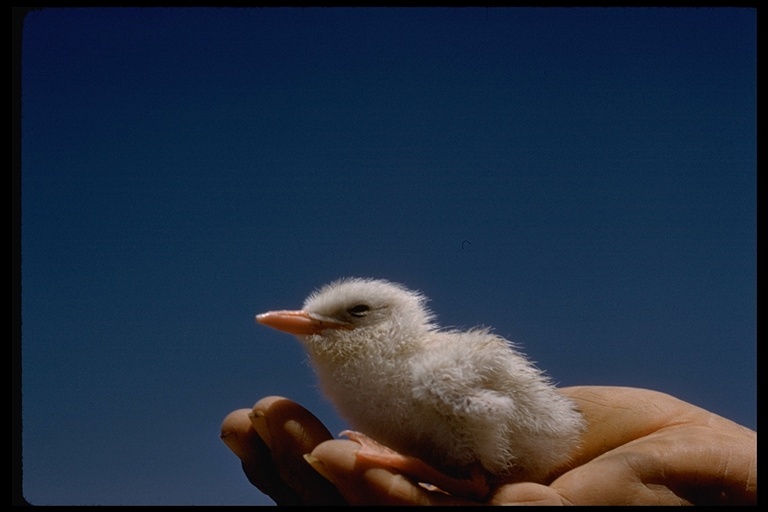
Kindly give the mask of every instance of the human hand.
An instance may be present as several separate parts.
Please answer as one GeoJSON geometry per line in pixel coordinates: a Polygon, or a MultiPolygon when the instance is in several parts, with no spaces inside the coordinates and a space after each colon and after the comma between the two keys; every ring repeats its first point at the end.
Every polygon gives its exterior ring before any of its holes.
{"type": "MultiPolygon", "coordinates": [[[[756,432],[702,409],[665,394],[636,388],[584,386],[560,389],[578,404],[588,424],[581,446],[567,465],[559,469],[547,485],[528,482],[502,483],[492,488],[486,504],[590,505],[756,504],[756,432]]],[[[222,439],[242,461],[244,470],[250,481],[280,504],[468,505],[475,503],[438,490],[429,490],[390,468],[361,463],[355,456],[361,445],[349,440],[334,440],[325,427],[306,409],[284,398],[270,397],[258,402],[252,410],[242,409],[231,413],[222,423],[222,439]]]]}

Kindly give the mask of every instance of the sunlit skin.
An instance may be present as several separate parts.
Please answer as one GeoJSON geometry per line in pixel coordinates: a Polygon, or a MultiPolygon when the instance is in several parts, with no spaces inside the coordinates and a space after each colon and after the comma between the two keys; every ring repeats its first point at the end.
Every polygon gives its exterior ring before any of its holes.
{"type": "Polygon", "coordinates": [[[588,427],[580,449],[570,462],[559,469],[548,485],[523,482],[497,484],[482,503],[453,496],[441,490],[428,490],[387,465],[361,464],[355,453],[362,448],[357,442],[334,438],[317,418],[300,405],[281,397],[265,397],[252,408],[232,411],[222,423],[222,440],[241,460],[244,473],[253,484],[280,504],[429,505],[513,504],[550,505],[612,505],[757,504],[756,432],[698,407],[662,393],[638,388],[582,386],[562,388],[562,392],[576,402],[586,418],[588,427]]]}
{"type": "Polygon", "coordinates": [[[222,424],[222,439],[242,461],[247,478],[279,504],[387,504],[391,505],[554,504],[612,505],[747,504],[756,501],[756,432],[666,394],[638,388],[585,386],[558,389],[509,342],[483,329],[442,331],[425,305],[424,295],[383,280],[349,279],[332,283],[310,294],[301,310],[278,310],[256,316],[259,323],[296,336],[309,354],[324,393],[357,431],[341,432],[348,439],[335,439],[309,411],[284,397],[266,397],[249,410],[233,411],[222,424]]]}

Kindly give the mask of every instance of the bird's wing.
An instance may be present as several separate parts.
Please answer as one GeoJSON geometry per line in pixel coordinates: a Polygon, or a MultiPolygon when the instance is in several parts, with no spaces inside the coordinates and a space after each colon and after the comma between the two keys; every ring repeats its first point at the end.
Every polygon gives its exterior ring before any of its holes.
{"type": "Polygon", "coordinates": [[[517,407],[518,397],[527,395],[531,384],[540,385],[542,374],[520,354],[513,349],[507,340],[483,330],[465,332],[435,332],[429,343],[429,349],[414,364],[414,398],[425,406],[433,408],[444,415],[459,417],[471,417],[482,416],[494,422],[501,413],[506,417],[517,407]]]}
{"type": "Polygon", "coordinates": [[[448,443],[463,447],[467,460],[480,460],[485,468],[497,473],[506,471],[519,457],[534,453],[527,444],[537,445],[538,441],[529,442],[531,433],[549,429],[548,424],[557,424],[556,418],[548,417],[546,412],[553,400],[553,388],[545,376],[506,340],[489,332],[480,330],[463,333],[435,333],[435,338],[430,341],[431,349],[418,362],[414,368],[414,399],[419,407],[431,412],[434,422],[451,425],[442,432],[448,443]]]}
{"type": "Polygon", "coordinates": [[[519,377],[531,372],[531,365],[502,338],[484,331],[435,333],[430,343],[431,349],[413,365],[414,398],[419,408],[432,416],[434,429],[441,432],[444,445],[454,446],[457,452],[463,452],[464,461],[481,460],[486,468],[498,471],[505,469],[514,459],[508,440],[515,437],[517,427],[526,422],[526,413],[520,406],[519,395],[524,394],[520,387],[519,377]]]}

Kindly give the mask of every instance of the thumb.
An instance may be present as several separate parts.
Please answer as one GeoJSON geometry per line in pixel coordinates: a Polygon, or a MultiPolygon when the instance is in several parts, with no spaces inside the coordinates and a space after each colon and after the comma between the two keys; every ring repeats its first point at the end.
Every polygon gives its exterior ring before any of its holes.
{"type": "Polygon", "coordinates": [[[548,486],[529,482],[523,482],[500,486],[490,499],[490,504],[495,505],[521,505],[544,506],[554,506],[567,505],[571,504],[553,488],[548,486]]]}

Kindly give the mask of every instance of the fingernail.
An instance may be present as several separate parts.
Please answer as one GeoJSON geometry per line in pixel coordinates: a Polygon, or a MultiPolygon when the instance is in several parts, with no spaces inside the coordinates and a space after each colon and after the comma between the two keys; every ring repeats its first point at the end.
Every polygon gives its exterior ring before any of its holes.
{"type": "Polygon", "coordinates": [[[228,431],[221,431],[220,438],[231,451],[237,456],[242,459],[244,454],[241,448],[238,437],[235,432],[228,431]]]}
{"type": "Polygon", "coordinates": [[[322,461],[309,453],[303,455],[303,457],[311,466],[314,469],[325,478],[330,481],[332,481],[331,477],[322,461]]]}
{"type": "Polygon", "coordinates": [[[252,425],[267,446],[271,449],[271,435],[265,414],[261,411],[252,411],[248,415],[252,425]]]}

